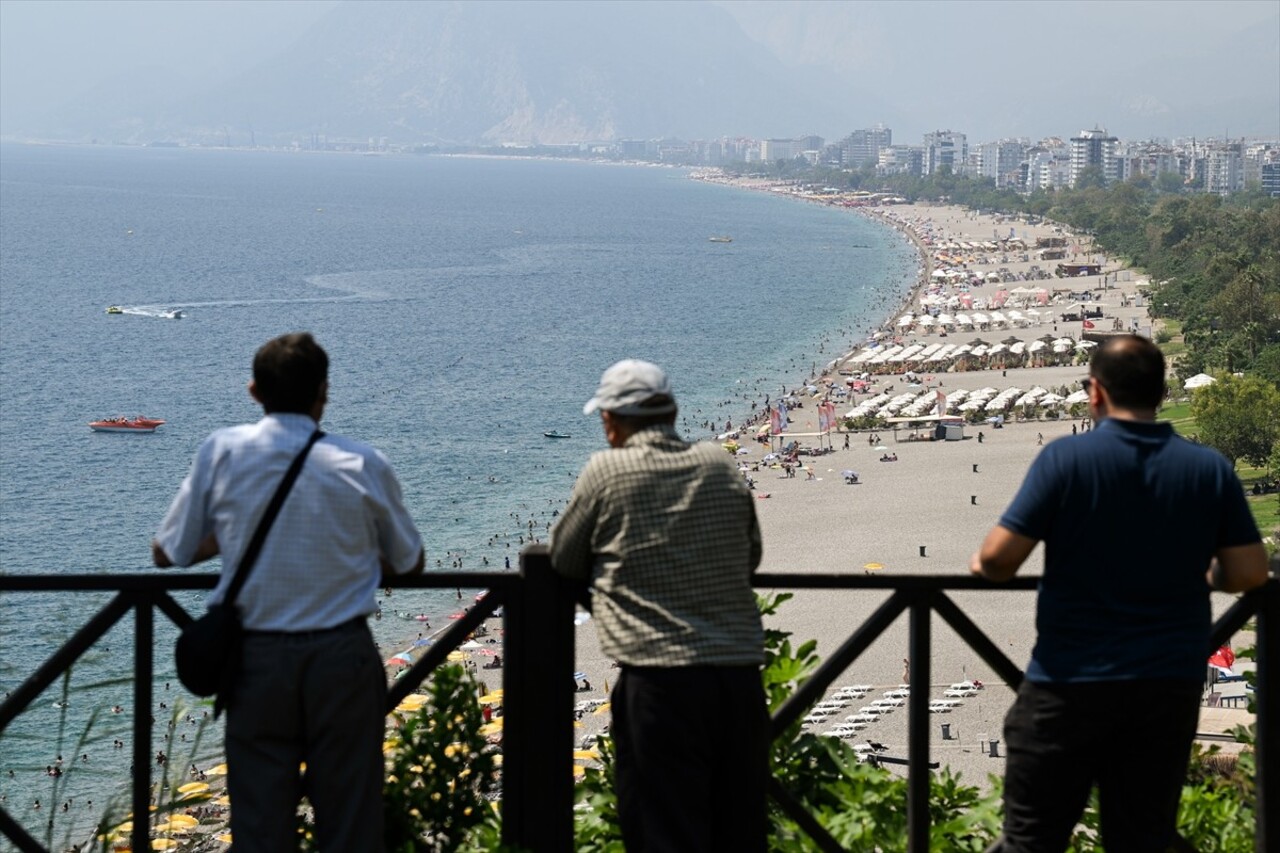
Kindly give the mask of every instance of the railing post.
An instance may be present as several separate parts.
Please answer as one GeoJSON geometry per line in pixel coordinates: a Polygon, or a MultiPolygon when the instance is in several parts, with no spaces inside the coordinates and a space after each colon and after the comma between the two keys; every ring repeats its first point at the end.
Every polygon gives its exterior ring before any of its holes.
{"type": "Polygon", "coordinates": [[[930,817],[929,802],[930,780],[929,753],[929,719],[928,706],[931,677],[931,591],[921,591],[910,606],[908,659],[910,667],[908,721],[908,850],[912,853],[927,853],[930,848],[930,817]]]}
{"type": "Polygon", "coordinates": [[[154,612],[152,599],[148,595],[140,594],[134,598],[135,621],[134,708],[133,730],[132,815],[133,827],[131,833],[133,850],[150,850],[150,835],[151,737],[152,729],[154,612]]]}
{"type": "Polygon", "coordinates": [[[1255,849],[1263,853],[1280,853],[1280,669],[1280,578],[1280,555],[1271,560],[1272,578],[1259,593],[1263,597],[1257,618],[1256,651],[1256,797],[1255,849]]]}
{"type": "Polygon", "coordinates": [[[520,555],[521,580],[505,605],[504,728],[503,806],[503,843],[547,853],[573,850],[573,777],[572,772],[574,631],[572,586],[553,572],[545,546],[529,546],[520,555]]]}

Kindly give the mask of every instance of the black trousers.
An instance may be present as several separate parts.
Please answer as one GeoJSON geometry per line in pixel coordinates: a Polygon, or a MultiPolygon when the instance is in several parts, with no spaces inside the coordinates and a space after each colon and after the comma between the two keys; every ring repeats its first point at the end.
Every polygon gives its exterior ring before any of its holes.
{"type": "Polygon", "coordinates": [[[1085,806],[1093,784],[1098,786],[1102,843],[1108,853],[1163,853],[1171,844],[1190,749],[1198,719],[1201,686],[1198,682],[1151,680],[1056,685],[1023,681],[1004,728],[1008,753],[1004,795],[1005,813],[1004,836],[991,850],[1003,853],[1062,853],[1085,806]]]}
{"type": "Polygon", "coordinates": [[[297,634],[247,634],[242,669],[228,708],[226,739],[229,793],[232,801],[231,822],[235,853],[279,853],[298,849],[296,808],[304,793],[314,807],[318,848],[321,852],[382,851],[384,758],[381,751],[385,721],[386,678],[381,662],[365,620],[359,619],[326,631],[297,634]]]}
{"type": "Polygon", "coordinates": [[[621,828],[627,853],[717,851],[752,853],[766,850],[767,821],[765,803],[768,774],[769,720],[758,666],[665,668],[625,667],[612,694],[613,734],[617,754],[616,787],[621,828]]]}

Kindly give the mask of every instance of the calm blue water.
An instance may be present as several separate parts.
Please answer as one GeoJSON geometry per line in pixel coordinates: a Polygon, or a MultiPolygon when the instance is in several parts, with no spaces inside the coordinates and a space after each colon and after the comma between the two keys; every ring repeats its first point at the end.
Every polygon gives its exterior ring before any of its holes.
{"type": "MultiPolygon", "coordinates": [[[[691,181],[682,171],[559,162],[287,154],[261,152],[2,146],[0,161],[0,570],[8,573],[149,571],[148,542],[199,442],[211,429],[260,416],[245,390],[255,347],[283,331],[311,330],[331,355],[331,393],[324,427],[368,441],[391,456],[427,545],[429,564],[499,567],[517,552],[531,519],[540,537],[588,453],[604,446],[597,420],[580,414],[604,366],[624,356],[661,362],[673,377],[688,435],[708,435],[707,420],[739,419],[749,406],[846,349],[886,316],[912,282],[917,260],[901,236],[849,213],[691,181]],[[168,420],[153,436],[93,434],[86,422],[104,416],[140,413],[168,420]],[[161,310],[184,308],[186,320],[161,319],[161,310]],[[543,438],[549,428],[573,433],[565,442],[543,438]],[[127,307],[124,317],[104,314],[109,303],[127,307]],[[732,244],[709,243],[712,234],[732,234],[732,244]]],[[[99,604],[22,596],[0,601],[0,689],[13,689],[99,604]]],[[[130,634],[123,626],[76,671],[76,712],[128,700],[126,686],[85,687],[119,673],[130,634]]],[[[0,741],[0,772],[46,765],[48,721],[28,713],[0,741]]],[[[398,595],[396,605],[446,613],[450,602],[398,595]]],[[[117,717],[95,728],[106,749],[128,721],[117,717]]]]}

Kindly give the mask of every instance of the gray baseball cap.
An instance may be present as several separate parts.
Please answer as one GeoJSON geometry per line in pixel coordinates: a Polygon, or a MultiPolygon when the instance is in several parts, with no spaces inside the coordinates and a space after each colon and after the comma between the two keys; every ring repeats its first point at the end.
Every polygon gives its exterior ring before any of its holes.
{"type": "Polygon", "coordinates": [[[673,414],[677,408],[667,375],[661,368],[651,362],[635,359],[625,359],[614,364],[603,373],[596,394],[584,406],[584,415],[600,410],[626,416],[673,414]],[[667,398],[656,405],[643,405],[654,397],[667,398]]]}

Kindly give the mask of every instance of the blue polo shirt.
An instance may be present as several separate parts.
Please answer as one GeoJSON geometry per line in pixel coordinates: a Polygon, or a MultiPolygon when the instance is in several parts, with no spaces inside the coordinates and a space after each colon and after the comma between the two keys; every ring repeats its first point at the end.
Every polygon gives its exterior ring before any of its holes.
{"type": "Polygon", "coordinates": [[[1037,640],[1026,675],[1032,681],[1061,683],[1155,678],[1203,680],[1211,617],[1205,573],[1217,549],[1259,542],[1261,538],[1231,464],[1217,452],[1176,436],[1169,424],[1106,419],[1090,432],[1054,441],[1041,452],[999,524],[1016,533],[1045,542],[1045,566],[1037,603],[1037,640]]]}

